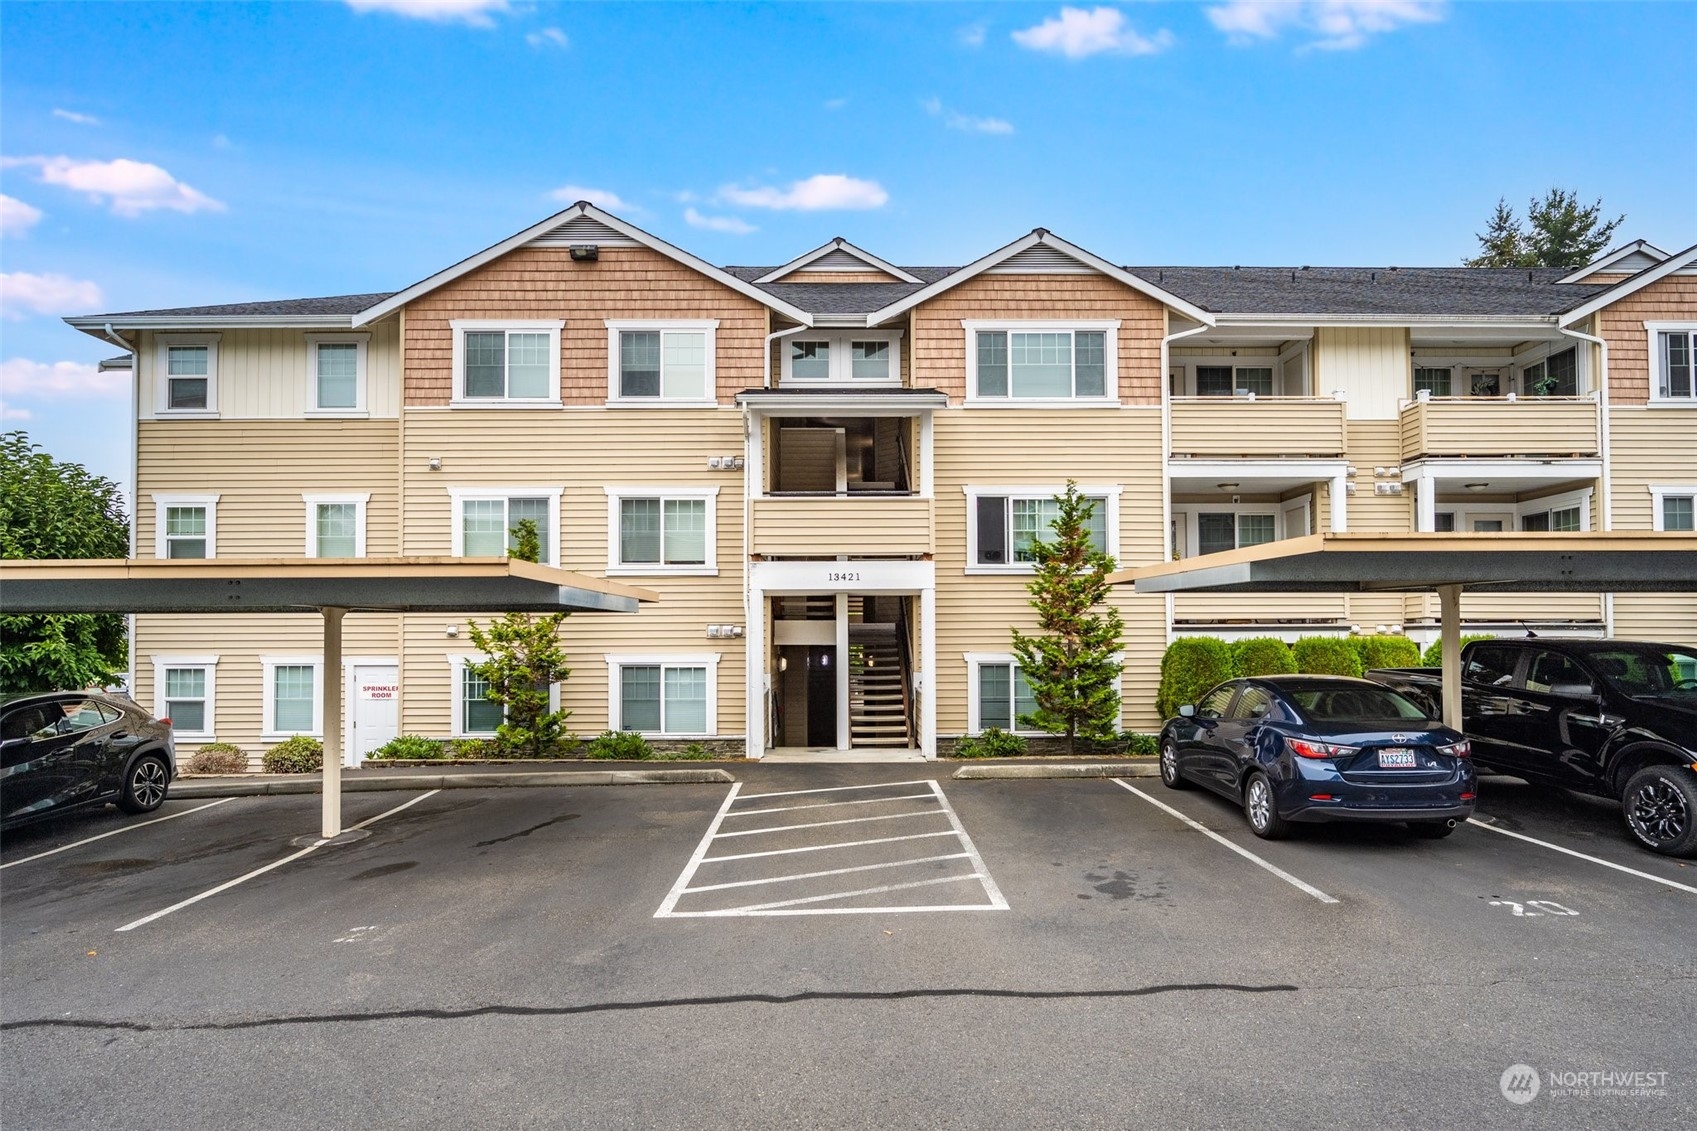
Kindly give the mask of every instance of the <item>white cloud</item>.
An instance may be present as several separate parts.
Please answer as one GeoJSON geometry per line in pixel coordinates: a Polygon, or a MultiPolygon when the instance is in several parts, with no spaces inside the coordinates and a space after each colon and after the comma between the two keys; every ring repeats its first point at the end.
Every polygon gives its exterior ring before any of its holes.
{"type": "Polygon", "coordinates": [[[34,418],[31,410],[5,405],[0,405],[0,420],[13,421],[28,421],[34,418]]]}
{"type": "Polygon", "coordinates": [[[9,402],[18,399],[35,400],[44,399],[128,396],[130,384],[130,370],[116,370],[102,373],[96,364],[62,361],[49,364],[22,358],[12,358],[0,363],[0,396],[9,402]]]}
{"type": "Polygon", "coordinates": [[[930,116],[941,118],[947,127],[961,131],[994,135],[1012,135],[1015,131],[1015,127],[1005,119],[972,117],[946,108],[939,99],[934,97],[923,101],[922,105],[930,116]]]}
{"type": "Polygon", "coordinates": [[[537,32],[527,33],[526,42],[534,48],[555,47],[565,50],[569,45],[569,38],[559,27],[546,27],[537,32]]]}
{"type": "Polygon", "coordinates": [[[102,124],[101,120],[94,116],[58,108],[54,108],[51,113],[55,117],[75,123],[92,126],[98,126],[102,124]]]}
{"type": "Polygon", "coordinates": [[[766,186],[751,188],[725,186],[718,192],[721,199],[738,205],[779,210],[817,211],[828,210],[867,210],[883,206],[889,199],[888,193],[877,182],[859,179],[840,174],[817,174],[782,189],[766,186]]]}
{"type": "Polygon", "coordinates": [[[1166,50],[1174,41],[1172,34],[1164,28],[1147,38],[1128,25],[1123,13],[1115,8],[1103,6],[1090,10],[1064,6],[1059,14],[1033,27],[1011,33],[1014,42],[1029,49],[1062,55],[1073,60],[1099,54],[1151,55],[1166,50]]]}
{"type": "Polygon", "coordinates": [[[1210,22],[1236,46],[1280,37],[1288,28],[1312,37],[1304,47],[1325,50],[1350,50],[1363,46],[1371,36],[1394,31],[1406,25],[1439,22],[1448,15],[1445,0],[1232,0],[1225,4],[1206,9],[1210,22]]]}
{"type": "Polygon", "coordinates": [[[983,46],[987,37],[987,26],[981,23],[967,26],[958,30],[956,37],[958,42],[964,46],[971,48],[978,48],[983,46]]]}
{"type": "Polygon", "coordinates": [[[0,273],[0,310],[7,319],[20,320],[32,314],[60,315],[97,309],[104,303],[101,290],[95,283],[57,274],[40,275],[22,272],[0,273]]]}
{"type": "Polygon", "coordinates": [[[849,99],[845,97],[840,97],[827,100],[824,104],[825,109],[834,111],[842,109],[849,104],[849,99]]]}
{"type": "Polygon", "coordinates": [[[572,184],[566,184],[550,192],[548,196],[557,201],[568,204],[584,201],[601,208],[614,211],[642,211],[639,207],[623,199],[613,191],[572,184]]]}
{"type": "Polygon", "coordinates": [[[31,166],[38,168],[42,182],[81,192],[96,200],[110,200],[112,211],[119,216],[133,217],[150,210],[163,209],[192,213],[204,210],[224,211],[224,204],[177,180],[164,169],[156,165],[122,158],[107,162],[79,161],[63,156],[57,157],[0,158],[0,167],[31,166]]]}
{"type": "Polygon", "coordinates": [[[685,220],[690,226],[701,229],[739,235],[747,235],[759,229],[737,217],[725,216],[709,216],[701,213],[693,207],[687,207],[684,213],[685,220]]]}
{"type": "Polygon", "coordinates": [[[0,193],[0,235],[11,236],[23,233],[40,221],[43,216],[42,211],[26,203],[0,193]]]}
{"type": "Polygon", "coordinates": [[[503,14],[512,10],[509,0],[346,0],[347,4],[357,12],[379,12],[436,23],[463,23],[471,26],[485,28],[494,26],[493,14],[503,14]]]}

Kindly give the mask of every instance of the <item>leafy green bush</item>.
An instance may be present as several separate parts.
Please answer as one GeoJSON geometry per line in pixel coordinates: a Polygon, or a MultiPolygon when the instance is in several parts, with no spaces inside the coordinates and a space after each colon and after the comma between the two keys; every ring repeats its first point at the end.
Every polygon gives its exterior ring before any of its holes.
{"type": "Polygon", "coordinates": [[[609,731],[602,733],[589,741],[586,747],[585,756],[592,759],[621,760],[644,760],[653,756],[653,749],[641,734],[630,731],[609,731]]]}
{"type": "Polygon", "coordinates": [[[186,772],[196,774],[238,774],[247,772],[248,762],[246,754],[237,746],[227,743],[210,743],[200,747],[189,759],[185,768],[186,772]]]}
{"type": "Polygon", "coordinates": [[[1299,638],[1292,646],[1292,653],[1299,672],[1307,674],[1328,674],[1360,677],[1363,672],[1361,656],[1349,638],[1311,636],[1299,638]]]}
{"type": "MultiPolygon", "coordinates": [[[[1432,642],[1421,655],[1420,666],[1433,667],[1440,667],[1442,662],[1442,644],[1441,639],[1432,642]]],[[[1464,647],[1469,643],[1477,641],[1491,640],[1496,638],[1488,635],[1463,635],[1460,639],[1460,643],[1464,647]]]]}
{"type": "Polygon", "coordinates": [[[445,758],[446,753],[442,742],[417,735],[399,735],[372,752],[368,757],[375,759],[434,760],[445,758]]]}
{"type": "Polygon", "coordinates": [[[703,742],[698,741],[689,743],[681,749],[662,752],[655,752],[653,756],[663,760],[711,760],[715,758],[714,754],[703,742]]]}
{"type": "Polygon", "coordinates": [[[964,736],[956,743],[954,757],[962,758],[1021,757],[1028,753],[1028,745],[1024,737],[991,726],[977,736],[964,736]]]}
{"type": "Polygon", "coordinates": [[[1420,655],[1419,646],[1406,637],[1398,635],[1377,635],[1351,638],[1351,643],[1356,647],[1364,669],[1383,668],[1401,668],[1418,666],[1420,655]]]}
{"type": "Polygon", "coordinates": [[[491,739],[468,737],[448,741],[443,748],[444,756],[453,759],[476,759],[483,760],[498,757],[500,749],[499,744],[491,739]]]}
{"type": "Polygon", "coordinates": [[[1195,703],[1208,689],[1233,676],[1233,660],[1231,648],[1223,640],[1207,637],[1181,637],[1168,646],[1162,658],[1160,683],[1157,698],[1157,709],[1163,718],[1175,715],[1180,706],[1195,703]]]}
{"type": "Polygon", "coordinates": [[[269,773],[306,773],[323,769],[324,745],[318,740],[301,734],[289,738],[266,751],[263,757],[263,769],[269,773]]]}
{"type": "Polygon", "coordinates": [[[1131,756],[1155,756],[1158,752],[1158,736],[1135,732],[1125,732],[1121,737],[1126,743],[1126,753],[1131,756]]]}
{"type": "Polygon", "coordinates": [[[1297,672],[1297,667],[1289,645],[1277,638],[1269,637],[1239,639],[1231,645],[1231,651],[1234,676],[1244,677],[1297,672]]]}

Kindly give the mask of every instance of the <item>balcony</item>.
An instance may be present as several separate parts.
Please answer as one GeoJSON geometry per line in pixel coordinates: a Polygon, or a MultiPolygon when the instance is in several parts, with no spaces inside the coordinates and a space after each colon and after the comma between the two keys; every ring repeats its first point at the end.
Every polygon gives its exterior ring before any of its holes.
{"type": "Polygon", "coordinates": [[[1173,455],[1212,458],[1339,456],[1346,450],[1345,403],[1332,398],[1265,396],[1202,396],[1172,398],[1171,451],[1173,455]]]}
{"type": "Polygon", "coordinates": [[[1460,397],[1410,401],[1400,409],[1401,454],[1404,461],[1426,457],[1487,457],[1532,456],[1561,458],[1595,456],[1598,452],[1598,403],[1590,398],[1512,398],[1460,397]]]}
{"type": "Polygon", "coordinates": [[[930,556],[935,551],[933,499],[904,494],[824,493],[758,498],[751,501],[750,552],[762,558],[829,558],[841,555],[857,558],[930,556]]]}

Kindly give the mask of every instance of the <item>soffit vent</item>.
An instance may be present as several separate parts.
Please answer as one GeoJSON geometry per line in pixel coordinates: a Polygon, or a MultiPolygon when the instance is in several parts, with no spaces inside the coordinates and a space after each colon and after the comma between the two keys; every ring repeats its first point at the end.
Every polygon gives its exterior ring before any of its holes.
{"type": "Polygon", "coordinates": [[[1047,244],[1034,244],[1033,246],[986,270],[984,274],[1095,274],[1096,269],[1047,244]]]}
{"type": "Polygon", "coordinates": [[[884,276],[883,271],[852,253],[839,248],[830,252],[798,269],[798,272],[872,272],[884,276]]]}
{"type": "Polygon", "coordinates": [[[609,226],[591,217],[579,215],[530,241],[530,246],[565,247],[574,244],[592,244],[604,247],[633,247],[640,246],[637,241],[609,226]]]}

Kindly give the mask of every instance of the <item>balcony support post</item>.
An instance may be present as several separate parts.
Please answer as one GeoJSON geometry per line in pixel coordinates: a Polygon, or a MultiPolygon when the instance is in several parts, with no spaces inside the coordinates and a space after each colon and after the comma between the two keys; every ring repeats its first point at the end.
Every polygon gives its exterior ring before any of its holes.
{"type": "Polygon", "coordinates": [[[1338,475],[1331,478],[1330,495],[1330,528],[1333,533],[1347,532],[1347,510],[1348,480],[1346,475],[1338,475]]]}
{"type": "Polygon", "coordinates": [[[1435,479],[1429,470],[1422,469],[1415,480],[1416,496],[1416,531],[1421,532],[1431,532],[1435,530],[1435,479]]]}

